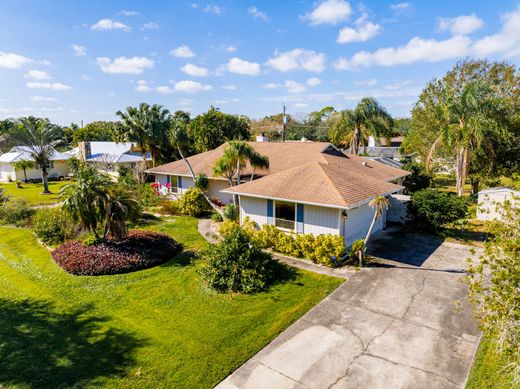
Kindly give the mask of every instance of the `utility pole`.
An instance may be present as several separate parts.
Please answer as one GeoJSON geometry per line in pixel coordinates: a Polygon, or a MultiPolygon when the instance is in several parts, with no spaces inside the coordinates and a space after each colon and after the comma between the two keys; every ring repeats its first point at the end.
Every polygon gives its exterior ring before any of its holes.
{"type": "Polygon", "coordinates": [[[283,123],[282,134],[282,142],[285,142],[286,138],[286,122],[287,124],[286,109],[287,108],[284,102],[283,104],[283,114],[282,119],[283,123]]]}

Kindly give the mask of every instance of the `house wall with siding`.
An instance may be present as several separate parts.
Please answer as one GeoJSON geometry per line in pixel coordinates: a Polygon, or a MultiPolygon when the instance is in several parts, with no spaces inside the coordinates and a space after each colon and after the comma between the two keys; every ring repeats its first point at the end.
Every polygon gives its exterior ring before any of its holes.
{"type": "Polygon", "coordinates": [[[263,225],[268,223],[267,210],[267,201],[268,200],[264,199],[242,196],[240,196],[240,220],[242,224],[244,220],[247,216],[260,227],[263,225]]]}
{"type": "MultiPolygon", "coordinates": [[[[347,211],[347,219],[344,220],[343,233],[347,247],[351,245],[356,240],[365,238],[371,223],[374,213],[373,209],[368,206],[368,203],[361,206],[347,211]]],[[[386,210],[383,216],[376,220],[372,234],[384,228],[386,217],[386,210]]]]}
{"type": "MultiPolygon", "coordinates": [[[[0,163],[0,181],[7,182],[10,176],[12,181],[20,180],[22,181],[26,178],[22,169],[20,169],[15,171],[13,164],[7,163],[0,163]]],[[[63,177],[68,175],[70,171],[68,161],[53,161],[53,168],[48,169],[49,176],[52,177],[58,176],[63,177]]],[[[26,169],[27,177],[28,180],[41,180],[41,173],[40,169],[26,169]]]]}
{"type": "MultiPolygon", "coordinates": [[[[229,187],[227,181],[221,180],[217,180],[209,179],[207,192],[210,197],[216,197],[225,204],[230,203],[234,200],[231,194],[221,193],[221,190],[225,189],[229,187]]],[[[193,179],[190,177],[182,176],[180,180],[179,192],[178,193],[182,194],[186,192],[190,187],[193,187],[193,179]]],[[[155,174],[155,181],[161,183],[159,184],[165,185],[168,181],[168,175],[155,174]]],[[[172,186],[177,186],[177,176],[170,176],[172,186]]]]}
{"type": "Polygon", "coordinates": [[[4,182],[8,182],[10,180],[16,180],[16,174],[15,174],[13,166],[11,164],[3,162],[0,162],[0,181],[4,182]]]}
{"type": "Polygon", "coordinates": [[[334,234],[336,235],[340,233],[339,228],[339,216],[340,210],[338,209],[321,207],[309,205],[304,205],[304,221],[303,232],[307,234],[312,234],[316,235],[323,234],[334,234]]]}

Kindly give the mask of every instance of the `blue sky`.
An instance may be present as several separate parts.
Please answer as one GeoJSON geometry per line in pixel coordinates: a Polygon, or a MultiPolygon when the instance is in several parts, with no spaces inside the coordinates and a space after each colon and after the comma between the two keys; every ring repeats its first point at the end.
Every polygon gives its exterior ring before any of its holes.
{"type": "Polygon", "coordinates": [[[520,3],[516,1],[413,1],[407,2],[326,0],[322,1],[97,1],[40,1],[0,0],[0,118],[28,115],[44,116],[63,124],[115,119],[115,111],[143,101],[162,104],[172,111],[182,109],[195,114],[206,111],[211,104],[226,112],[243,114],[256,118],[281,112],[282,102],[287,104],[289,113],[305,113],[330,105],[340,109],[352,107],[363,96],[375,96],[393,115],[406,116],[427,81],[441,76],[459,60],[466,57],[483,57],[506,60],[518,64],[520,57],[520,3]]]}

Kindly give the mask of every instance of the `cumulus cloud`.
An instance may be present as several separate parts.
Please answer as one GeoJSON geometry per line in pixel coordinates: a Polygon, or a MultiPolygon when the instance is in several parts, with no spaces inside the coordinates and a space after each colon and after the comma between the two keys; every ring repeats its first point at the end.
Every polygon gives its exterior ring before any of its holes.
{"type": "Polygon", "coordinates": [[[0,68],[4,68],[13,69],[19,68],[29,63],[33,62],[33,60],[27,57],[18,54],[12,53],[8,53],[0,51],[0,68]]]}
{"type": "Polygon", "coordinates": [[[233,52],[237,51],[237,47],[231,45],[227,47],[226,50],[228,52],[233,52]]]}
{"type": "Polygon", "coordinates": [[[237,57],[232,57],[225,66],[225,68],[228,72],[237,74],[246,75],[256,75],[260,74],[261,70],[260,64],[241,59],[237,57]]]}
{"type": "Polygon", "coordinates": [[[375,36],[379,33],[381,28],[380,25],[372,23],[367,21],[356,25],[356,28],[346,27],[340,30],[337,39],[337,43],[364,42],[370,39],[375,36]]]}
{"type": "Polygon", "coordinates": [[[511,57],[520,55],[520,6],[517,9],[509,13],[504,14],[501,19],[502,23],[502,26],[499,32],[482,38],[476,41],[472,49],[474,55],[483,57],[499,53],[504,53],[506,57],[511,57]]]}
{"type": "Polygon", "coordinates": [[[175,91],[189,93],[195,93],[203,91],[207,91],[212,90],[212,86],[208,84],[201,84],[201,83],[189,80],[184,80],[174,83],[174,87],[175,91]]]}
{"type": "Polygon", "coordinates": [[[118,57],[113,60],[107,57],[96,57],[96,62],[100,67],[103,73],[114,74],[141,74],[146,68],[150,68],[154,66],[154,61],[145,57],[133,57],[129,58],[125,57],[118,57]]]}
{"type": "Polygon", "coordinates": [[[167,86],[150,87],[147,82],[148,81],[142,80],[138,80],[136,85],[135,90],[142,93],[155,92],[163,94],[170,94],[174,92],[174,91],[171,87],[167,86]]]}
{"type": "Polygon", "coordinates": [[[402,11],[406,10],[410,8],[410,3],[405,2],[401,2],[399,3],[395,3],[390,5],[390,8],[394,11],[402,11]]]}
{"type": "MultiPolygon", "coordinates": [[[[222,14],[223,14],[223,8],[214,4],[206,4],[206,5],[202,7],[202,11],[206,13],[210,13],[218,16],[222,14]]],[[[197,8],[199,7],[195,7],[193,8],[197,8]]]]}
{"type": "Polygon", "coordinates": [[[159,29],[159,25],[153,22],[148,22],[143,25],[143,29],[145,29],[154,30],[159,29]]]}
{"type": "Polygon", "coordinates": [[[137,11],[125,10],[123,10],[118,13],[118,14],[126,16],[133,16],[141,14],[137,11]]]}
{"type": "Polygon", "coordinates": [[[29,70],[24,76],[24,78],[28,78],[38,80],[50,80],[51,78],[51,76],[45,71],[36,70],[32,69],[33,70],[29,70]]]}
{"type": "Polygon", "coordinates": [[[170,55],[180,58],[190,58],[195,57],[195,52],[191,50],[189,46],[185,45],[182,45],[170,51],[170,55]]]}
{"type": "Polygon", "coordinates": [[[65,84],[57,82],[27,82],[26,86],[31,89],[48,89],[52,90],[59,91],[71,90],[73,88],[65,84]]]}
{"type": "Polygon", "coordinates": [[[110,30],[116,30],[131,31],[131,27],[128,26],[123,23],[109,19],[104,18],[106,19],[101,19],[90,27],[93,30],[103,31],[110,30]]]}
{"type": "Polygon", "coordinates": [[[87,55],[87,51],[86,47],[77,44],[73,44],[69,47],[71,47],[75,56],[85,56],[87,55]]]}
{"type": "Polygon", "coordinates": [[[237,98],[224,98],[226,99],[222,99],[216,100],[213,102],[216,104],[225,104],[238,103],[241,101],[237,98]]]}
{"type": "Polygon", "coordinates": [[[32,101],[48,101],[48,102],[52,101],[56,101],[58,99],[51,97],[43,96],[39,96],[35,95],[37,96],[31,96],[28,98],[32,101]]]}
{"type": "Polygon", "coordinates": [[[464,15],[452,18],[439,18],[438,25],[438,31],[450,31],[454,35],[466,35],[471,33],[481,28],[484,24],[483,20],[479,18],[474,14],[469,15],[464,15]]]}
{"type": "Polygon", "coordinates": [[[196,77],[204,77],[208,76],[209,72],[207,68],[201,67],[198,66],[190,63],[188,63],[182,67],[181,70],[185,73],[191,76],[196,77]]]}
{"type": "Polygon", "coordinates": [[[307,80],[306,83],[309,87],[313,87],[321,84],[321,80],[320,79],[316,77],[312,77],[307,80]]]}
{"type": "Polygon", "coordinates": [[[237,86],[233,84],[227,84],[229,85],[224,85],[223,84],[222,89],[227,90],[236,90],[237,88],[237,86]]]}
{"type": "Polygon", "coordinates": [[[267,15],[267,14],[259,10],[257,7],[253,6],[248,9],[248,13],[254,17],[254,18],[263,20],[264,21],[270,20],[269,19],[267,15]]]}
{"type": "Polygon", "coordinates": [[[349,3],[344,0],[324,0],[317,4],[317,6],[305,15],[303,16],[303,20],[307,21],[311,25],[327,24],[334,25],[347,19],[352,14],[352,9],[349,3]]]}
{"type": "Polygon", "coordinates": [[[377,82],[378,81],[374,78],[370,78],[372,79],[362,80],[358,80],[354,82],[355,85],[362,86],[372,86],[376,84],[377,82]]]}
{"type": "Polygon", "coordinates": [[[325,55],[311,50],[295,49],[287,52],[279,53],[267,61],[267,65],[272,68],[281,72],[286,72],[294,70],[305,70],[318,73],[323,71],[325,68],[325,55]]]}
{"type": "Polygon", "coordinates": [[[262,87],[262,88],[271,90],[276,89],[280,89],[284,88],[289,93],[294,94],[298,93],[302,93],[306,91],[306,86],[298,82],[291,80],[287,80],[283,82],[285,83],[280,84],[274,83],[268,83],[260,86],[262,87]]]}

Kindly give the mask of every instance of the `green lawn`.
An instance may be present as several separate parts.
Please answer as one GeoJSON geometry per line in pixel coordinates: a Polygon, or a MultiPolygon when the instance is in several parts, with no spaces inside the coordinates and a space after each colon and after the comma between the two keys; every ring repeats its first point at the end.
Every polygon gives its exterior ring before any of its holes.
{"type": "Polygon", "coordinates": [[[27,200],[28,203],[32,205],[38,205],[51,204],[59,202],[58,195],[61,188],[69,182],[67,181],[51,181],[49,184],[49,190],[53,193],[49,194],[43,194],[43,185],[40,183],[22,183],[22,188],[17,188],[15,183],[0,183],[0,188],[4,188],[4,193],[14,198],[21,198],[27,200]]]}
{"type": "Polygon", "coordinates": [[[19,388],[40,387],[134,387],[145,388],[172,387],[207,388],[212,387],[338,286],[342,280],[301,271],[296,272],[296,278],[277,284],[267,292],[254,295],[218,295],[206,290],[202,285],[195,265],[191,264],[191,252],[204,246],[205,242],[196,230],[196,218],[174,217],[165,221],[151,221],[143,227],[168,233],[184,245],[185,252],[161,266],[138,272],[116,276],[78,277],[67,274],[53,263],[48,252],[37,244],[29,230],[0,227],[0,377],[0,386],[19,388]]]}
{"type": "Polygon", "coordinates": [[[483,338],[481,342],[470,373],[467,384],[466,389],[507,389],[515,387],[512,381],[512,377],[505,373],[503,370],[507,363],[506,357],[497,355],[493,346],[491,338],[483,338]]]}

